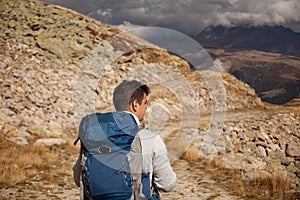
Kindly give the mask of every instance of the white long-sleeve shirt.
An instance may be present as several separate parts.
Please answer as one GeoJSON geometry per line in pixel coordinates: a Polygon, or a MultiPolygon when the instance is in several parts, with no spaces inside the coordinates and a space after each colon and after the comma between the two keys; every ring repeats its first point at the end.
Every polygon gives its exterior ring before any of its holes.
{"type": "MultiPolygon", "coordinates": [[[[143,172],[150,172],[150,182],[152,185],[152,176],[154,179],[154,183],[159,190],[165,192],[169,192],[173,190],[175,186],[176,182],[176,175],[171,166],[167,154],[167,150],[165,145],[161,137],[157,134],[145,128],[143,128],[137,133],[140,138],[141,142],[143,158],[143,172]]],[[[132,114],[137,124],[140,125],[140,121],[136,115],[128,111],[124,111],[132,114]]]]}
{"type": "MultiPolygon", "coordinates": [[[[150,172],[150,184],[153,184],[152,178],[154,178],[154,183],[159,190],[165,192],[169,192],[173,190],[175,186],[176,182],[176,175],[171,166],[167,154],[167,150],[165,145],[161,137],[157,134],[145,128],[143,128],[137,133],[140,139],[142,148],[143,160],[143,172],[150,172]]],[[[134,118],[137,124],[140,125],[140,121],[136,115],[128,111],[123,111],[130,113],[134,118]]]]}
{"type": "Polygon", "coordinates": [[[176,175],[171,166],[167,154],[167,150],[162,138],[158,135],[147,129],[143,128],[138,132],[141,142],[143,158],[143,172],[150,172],[151,184],[152,182],[152,176],[154,179],[154,183],[159,190],[165,192],[169,192],[173,190],[175,186],[176,182],[176,175]]]}

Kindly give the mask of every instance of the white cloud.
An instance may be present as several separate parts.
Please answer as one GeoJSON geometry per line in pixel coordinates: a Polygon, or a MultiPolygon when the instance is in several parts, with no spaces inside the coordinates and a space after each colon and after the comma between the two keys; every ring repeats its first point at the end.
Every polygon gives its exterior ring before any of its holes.
{"type": "Polygon", "coordinates": [[[282,20],[281,23],[283,23],[289,21],[300,21],[300,4],[299,0],[296,0],[292,1],[278,1],[271,5],[271,12],[278,18],[282,20]]]}
{"type": "Polygon", "coordinates": [[[290,22],[300,22],[300,15],[299,8],[298,4],[299,4],[298,0],[286,0],[288,1],[270,0],[259,1],[257,0],[253,1],[243,0],[230,0],[231,7],[225,8],[220,8],[211,22],[213,24],[220,24],[230,26],[241,24],[247,24],[256,26],[268,24],[269,25],[282,24],[290,22]]]}

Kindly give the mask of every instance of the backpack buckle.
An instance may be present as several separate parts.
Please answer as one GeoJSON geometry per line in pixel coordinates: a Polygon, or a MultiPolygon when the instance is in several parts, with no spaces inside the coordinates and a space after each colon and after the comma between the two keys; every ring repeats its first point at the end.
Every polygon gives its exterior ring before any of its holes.
{"type": "Polygon", "coordinates": [[[99,146],[98,151],[100,154],[106,154],[111,153],[111,148],[109,146],[101,145],[103,146],[99,146]]]}

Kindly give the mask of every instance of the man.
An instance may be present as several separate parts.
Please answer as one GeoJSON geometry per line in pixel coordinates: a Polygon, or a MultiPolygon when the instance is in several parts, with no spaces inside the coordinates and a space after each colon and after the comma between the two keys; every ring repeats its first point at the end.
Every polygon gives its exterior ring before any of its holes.
{"type": "MultiPolygon", "coordinates": [[[[94,117],[96,115],[90,115],[82,120],[79,131],[79,137],[82,132],[102,132],[106,125],[101,125],[102,121],[110,121],[110,124],[117,124],[129,130],[136,130],[133,137],[134,139],[130,140],[131,150],[127,154],[131,171],[131,179],[134,190],[134,199],[159,199],[158,191],[167,192],[172,191],[175,186],[176,180],[176,175],[172,169],[167,155],[167,151],[164,143],[160,136],[144,128],[139,128],[137,135],[136,133],[138,129],[135,129],[144,118],[147,107],[147,97],[150,91],[148,86],[144,85],[137,81],[128,81],[124,80],[121,84],[116,87],[113,94],[113,102],[117,112],[94,117]],[[89,128],[90,126],[99,127],[99,123],[102,129],[89,128]],[[132,116],[134,123],[131,122],[127,115],[132,116]],[[113,120],[107,119],[106,118],[112,115],[113,120]],[[99,117],[101,117],[104,116],[101,120],[99,122],[99,117]],[[94,118],[97,122],[92,122],[94,118]]],[[[120,192],[116,194],[112,193],[108,195],[98,195],[92,198],[86,196],[86,192],[84,199],[116,199],[125,200],[131,198],[123,194],[126,192],[120,192]]],[[[78,167],[80,169],[81,156],[79,156],[78,160],[73,169],[74,171],[74,178],[76,185],[79,185],[78,167]]],[[[95,193],[95,190],[100,190],[98,186],[104,183],[97,183],[96,186],[87,186],[87,193],[91,192],[95,193]]],[[[110,152],[114,147],[108,147],[109,145],[100,146],[97,151],[110,152]]],[[[122,137],[115,137],[119,135],[113,135],[109,142],[114,142],[111,140],[125,139],[125,132],[131,132],[126,130],[122,132],[122,137]]],[[[115,127],[109,132],[112,132],[117,128],[115,127]]],[[[86,142],[86,146],[92,143],[90,142],[86,142]]],[[[105,181],[111,178],[108,175],[105,181]]],[[[97,179],[103,179],[102,175],[97,179]]],[[[84,179],[89,181],[89,177],[84,179]]],[[[98,157],[98,161],[102,158],[98,157]]],[[[104,154],[99,156],[105,156],[104,154]]]]}
{"type": "MultiPolygon", "coordinates": [[[[160,136],[142,127],[138,133],[138,137],[140,138],[142,150],[143,175],[149,173],[150,183],[151,193],[157,192],[156,189],[160,191],[167,192],[172,191],[175,186],[176,182],[176,175],[172,169],[169,160],[167,156],[167,151],[164,143],[160,136]]],[[[150,91],[147,85],[143,85],[139,82],[134,80],[132,81],[128,81],[124,80],[121,84],[116,87],[113,96],[113,102],[116,110],[121,111],[130,112],[135,118],[138,125],[144,118],[145,113],[147,108],[147,97],[150,91]]],[[[146,191],[141,191],[141,195],[149,196],[146,191]]],[[[143,183],[143,185],[147,185],[147,183],[143,183]]]]}

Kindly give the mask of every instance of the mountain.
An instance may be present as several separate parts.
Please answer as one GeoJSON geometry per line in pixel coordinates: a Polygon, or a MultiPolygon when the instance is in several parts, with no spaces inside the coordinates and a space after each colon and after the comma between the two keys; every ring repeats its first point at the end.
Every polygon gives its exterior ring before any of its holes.
{"type": "Polygon", "coordinates": [[[211,26],[204,29],[196,38],[196,39],[210,54],[214,59],[226,60],[230,63],[226,70],[240,80],[248,84],[255,89],[256,94],[264,101],[274,104],[285,104],[296,98],[299,98],[300,94],[300,33],[294,33],[291,29],[280,26],[262,26],[258,27],[242,26],[233,27],[215,26],[211,26]]]}
{"type": "Polygon", "coordinates": [[[199,34],[195,38],[203,47],[210,48],[220,48],[232,50],[256,50],[269,52],[280,53],[300,57],[300,33],[294,32],[289,28],[284,27],[279,25],[277,26],[238,26],[234,27],[214,26],[210,26],[206,28],[199,34]]]}
{"type": "Polygon", "coordinates": [[[256,94],[264,101],[274,104],[285,104],[300,97],[300,59],[297,57],[284,55],[282,54],[259,51],[254,50],[229,52],[219,49],[206,49],[215,60],[216,65],[220,64],[226,68],[220,70],[226,71],[234,76],[238,79],[246,83],[255,90],[256,94]]]}

